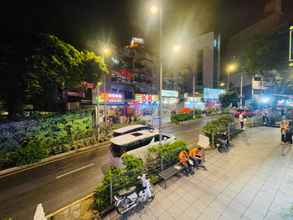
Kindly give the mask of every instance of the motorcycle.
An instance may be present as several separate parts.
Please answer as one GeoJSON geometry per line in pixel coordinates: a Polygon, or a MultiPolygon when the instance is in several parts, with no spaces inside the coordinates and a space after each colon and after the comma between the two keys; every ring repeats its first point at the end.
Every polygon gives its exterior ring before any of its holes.
{"type": "Polygon", "coordinates": [[[228,152],[230,150],[230,146],[229,139],[227,133],[222,133],[221,135],[220,133],[216,139],[215,143],[216,147],[220,153],[228,152]]]}
{"type": "Polygon", "coordinates": [[[120,215],[126,214],[132,210],[133,210],[141,205],[143,206],[146,202],[151,201],[153,200],[154,196],[153,190],[149,179],[147,179],[145,174],[142,175],[137,178],[140,180],[141,187],[137,188],[138,187],[134,187],[129,191],[125,193],[117,195],[114,196],[114,204],[117,211],[120,215]]]}

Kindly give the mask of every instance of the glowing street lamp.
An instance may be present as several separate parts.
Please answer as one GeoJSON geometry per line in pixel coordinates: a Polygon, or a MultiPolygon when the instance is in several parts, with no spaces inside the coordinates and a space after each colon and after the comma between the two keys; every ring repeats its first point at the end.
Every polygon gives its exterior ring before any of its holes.
{"type": "MultiPolygon", "coordinates": [[[[112,55],[112,51],[110,47],[106,46],[105,45],[102,49],[102,54],[104,59],[110,57],[112,55]]],[[[107,101],[105,98],[104,103],[104,110],[105,122],[107,125],[107,109],[106,107],[107,101]]],[[[103,89],[105,94],[106,92],[106,74],[104,74],[104,87],[103,89]]]]}
{"type": "Polygon", "coordinates": [[[177,44],[173,46],[173,51],[176,53],[180,52],[182,48],[181,49],[181,45],[177,45],[177,44]]]}
{"type": "Polygon", "coordinates": [[[224,81],[223,83],[222,81],[220,84],[220,87],[224,87],[225,85],[224,81]]]}
{"type": "Polygon", "coordinates": [[[162,135],[161,131],[162,125],[162,98],[163,80],[163,73],[162,54],[162,25],[163,21],[162,10],[162,0],[160,0],[160,2],[159,6],[155,5],[151,5],[149,9],[151,14],[154,15],[159,16],[159,45],[160,43],[159,49],[160,53],[159,51],[160,57],[159,55],[160,68],[159,75],[160,73],[159,82],[159,133],[160,137],[159,139],[161,145],[162,135]]]}
{"type": "Polygon", "coordinates": [[[227,91],[229,90],[230,82],[230,75],[237,70],[238,66],[236,63],[232,63],[228,65],[226,70],[227,72],[227,80],[228,78],[227,82],[228,80],[227,85],[227,91]]]}
{"type": "Polygon", "coordinates": [[[158,6],[154,5],[153,4],[150,8],[150,13],[154,15],[158,14],[159,10],[160,10],[158,6]]]}
{"type": "Polygon", "coordinates": [[[112,52],[112,50],[108,47],[104,47],[102,50],[103,55],[104,57],[108,57],[111,56],[112,52]]]}

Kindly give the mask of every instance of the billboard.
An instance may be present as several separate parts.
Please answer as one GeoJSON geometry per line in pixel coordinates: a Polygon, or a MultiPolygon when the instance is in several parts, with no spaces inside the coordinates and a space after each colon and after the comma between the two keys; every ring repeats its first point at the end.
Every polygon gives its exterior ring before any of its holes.
{"type": "Polygon", "coordinates": [[[173,97],[177,98],[179,96],[179,92],[175,90],[162,90],[161,95],[162,93],[162,97],[173,97]]]}
{"type": "Polygon", "coordinates": [[[203,97],[205,101],[208,100],[218,100],[220,96],[220,95],[225,93],[225,90],[223,89],[216,89],[208,88],[204,88],[204,90],[203,97]]]}

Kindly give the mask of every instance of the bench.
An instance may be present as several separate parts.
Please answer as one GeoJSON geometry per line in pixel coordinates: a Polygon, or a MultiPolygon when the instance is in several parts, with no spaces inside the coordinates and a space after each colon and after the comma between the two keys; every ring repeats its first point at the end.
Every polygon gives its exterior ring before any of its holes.
{"type": "Polygon", "coordinates": [[[182,171],[183,167],[178,163],[176,164],[171,166],[166,169],[163,170],[159,173],[159,177],[163,180],[164,188],[166,189],[167,186],[166,183],[167,180],[172,177],[179,174],[182,171]]]}

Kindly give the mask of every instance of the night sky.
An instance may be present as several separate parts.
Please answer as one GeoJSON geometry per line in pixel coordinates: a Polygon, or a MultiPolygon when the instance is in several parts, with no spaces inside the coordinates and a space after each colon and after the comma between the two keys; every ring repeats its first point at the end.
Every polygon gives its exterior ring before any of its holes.
{"type": "MultiPolygon", "coordinates": [[[[158,30],[155,20],[147,15],[146,8],[149,1],[145,0],[53,0],[49,1],[41,0],[35,0],[19,1],[11,0],[4,5],[2,2],[0,13],[1,37],[18,38],[24,33],[37,33],[42,32],[55,34],[66,41],[80,48],[95,48],[98,41],[110,41],[115,44],[120,46],[125,45],[129,42],[132,36],[144,37],[146,41],[154,43],[157,38],[158,30]]],[[[201,33],[215,30],[220,31],[226,37],[228,37],[242,28],[252,24],[263,16],[263,9],[265,0],[165,0],[164,7],[164,32],[166,39],[189,38],[197,35],[201,33]]],[[[293,0],[284,0],[283,5],[285,12],[293,11],[293,0]]]]}

